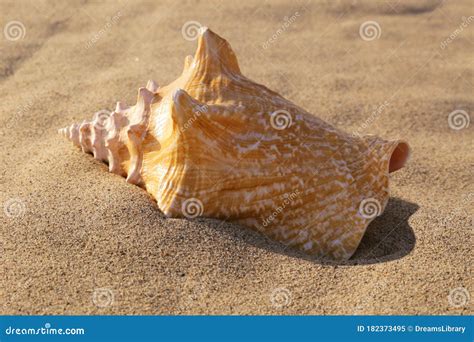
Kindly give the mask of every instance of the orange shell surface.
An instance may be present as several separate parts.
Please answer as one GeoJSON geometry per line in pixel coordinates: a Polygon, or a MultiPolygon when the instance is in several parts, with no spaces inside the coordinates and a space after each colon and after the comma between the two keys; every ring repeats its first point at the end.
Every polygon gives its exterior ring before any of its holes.
{"type": "Polygon", "coordinates": [[[62,134],[96,158],[109,164],[109,170],[146,189],[156,200],[159,208],[169,217],[210,217],[236,222],[261,232],[272,239],[300,249],[309,254],[336,259],[348,259],[355,251],[369,223],[384,210],[389,198],[389,172],[401,168],[408,157],[408,145],[401,141],[386,141],[373,136],[362,137],[350,135],[331,126],[264,86],[250,80],[241,74],[236,57],[227,41],[208,29],[202,29],[196,54],[185,59],[185,67],[181,76],[169,85],[161,87],[151,80],[145,88],[139,88],[137,104],[131,107],[118,103],[114,113],[98,112],[92,121],[85,121],[60,130],[62,134]]]}

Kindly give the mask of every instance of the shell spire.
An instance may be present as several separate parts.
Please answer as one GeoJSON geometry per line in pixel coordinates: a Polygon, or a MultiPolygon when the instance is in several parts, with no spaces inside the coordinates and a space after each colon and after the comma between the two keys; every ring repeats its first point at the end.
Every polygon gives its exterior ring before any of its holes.
{"type": "Polygon", "coordinates": [[[138,90],[136,105],[130,107],[118,101],[113,112],[98,111],[91,120],[69,126],[57,131],[87,153],[108,164],[110,172],[125,177],[128,182],[141,186],[155,198],[160,209],[167,217],[189,217],[203,216],[229,220],[259,231],[275,240],[299,249],[309,254],[336,259],[347,259],[355,252],[369,223],[384,210],[389,198],[389,173],[404,167],[409,155],[408,143],[398,140],[389,141],[373,136],[360,137],[350,135],[322,121],[268,88],[253,81],[242,75],[235,54],[227,41],[205,27],[200,33],[196,55],[185,57],[182,75],[169,85],[160,86],[152,80],[138,90]]]}
{"type": "Polygon", "coordinates": [[[216,34],[209,29],[205,27],[201,29],[201,34],[198,40],[198,46],[194,58],[195,63],[197,64],[196,71],[197,74],[206,74],[219,75],[227,73],[240,74],[240,70],[237,59],[230,45],[227,41],[216,34]]]}
{"type": "Polygon", "coordinates": [[[154,81],[153,80],[149,80],[147,84],[146,89],[153,93],[155,93],[157,92],[159,88],[158,84],[154,81]]]}

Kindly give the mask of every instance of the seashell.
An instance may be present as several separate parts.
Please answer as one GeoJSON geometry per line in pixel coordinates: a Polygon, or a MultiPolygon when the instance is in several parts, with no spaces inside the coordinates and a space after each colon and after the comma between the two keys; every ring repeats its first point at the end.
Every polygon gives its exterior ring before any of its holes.
{"type": "Polygon", "coordinates": [[[403,141],[387,141],[374,136],[361,137],[348,134],[317,118],[273,91],[246,78],[241,72],[235,55],[227,41],[207,28],[201,31],[195,56],[186,57],[182,74],[171,84],[160,87],[153,81],[138,90],[137,104],[129,107],[119,101],[112,113],[97,112],[92,121],[73,125],[58,131],[84,151],[107,163],[110,172],[126,177],[126,181],[144,187],[156,200],[158,206],[167,217],[209,217],[232,221],[259,231],[274,240],[300,249],[309,254],[336,259],[348,259],[354,253],[369,223],[385,209],[389,196],[389,173],[404,167],[409,154],[408,144],[403,141]]]}

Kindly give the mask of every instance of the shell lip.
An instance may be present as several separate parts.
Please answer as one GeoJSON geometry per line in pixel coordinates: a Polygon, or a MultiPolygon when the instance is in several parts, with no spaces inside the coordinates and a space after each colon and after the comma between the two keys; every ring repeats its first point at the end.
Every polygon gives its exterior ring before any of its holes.
{"type": "MultiPolygon", "coordinates": [[[[406,166],[407,163],[411,155],[411,149],[408,143],[404,140],[396,140],[386,141],[380,138],[374,136],[375,141],[381,144],[382,148],[378,151],[378,155],[381,161],[382,166],[383,178],[387,180],[388,185],[389,173],[394,172],[406,166]],[[390,169],[390,164],[394,156],[397,159],[392,167],[398,166],[396,169],[390,169]],[[399,153],[399,155],[394,155],[394,153],[399,153]]],[[[376,202],[380,204],[380,210],[379,214],[373,217],[367,218],[361,228],[357,238],[357,242],[349,253],[344,259],[345,260],[351,259],[359,247],[362,240],[366,233],[367,229],[371,222],[383,214],[390,198],[390,187],[387,185],[387,193],[377,193],[376,197],[380,197],[384,199],[382,203],[376,202]]],[[[360,214],[360,207],[357,213],[360,214]]]]}
{"type": "Polygon", "coordinates": [[[410,159],[411,155],[411,149],[409,145],[406,141],[402,140],[396,140],[397,144],[391,153],[389,164],[389,173],[397,171],[404,167],[410,159]]]}

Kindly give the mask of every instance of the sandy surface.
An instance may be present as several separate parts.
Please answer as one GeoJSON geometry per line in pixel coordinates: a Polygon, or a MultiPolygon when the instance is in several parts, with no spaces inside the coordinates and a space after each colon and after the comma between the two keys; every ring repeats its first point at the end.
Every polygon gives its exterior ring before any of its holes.
{"type": "Polygon", "coordinates": [[[461,109],[473,118],[473,26],[473,6],[471,1],[311,2],[277,1],[261,5],[255,0],[221,4],[202,2],[104,2],[70,1],[66,4],[7,0],[0,3],[0,22],[3,28],[13,19],[23,23],[25,36],[15,41],[0,37],[0,100],[1,167],[0,299],[2,314],[170,314],[193,313],[234,314],[472,314],[473,281],[471,276],[473,195],[473,124],[458,131],[449,127],[448,114],[461,109]],[[359,250],[349,263],[333,265],[306,258],[239,226],[210,219],[166,219],[145,191],[106,171],[106,167],[56,134],[57,129],[90,117],[99,109],[112,109],[118,99],[134,104],[137,89],[151,79],[165,85],[180,74],[185,56],[194,52],[196,42],[183,39],[181,28],[185,22],[194,20],[211,28],[232,43],[244,74],[276,91],[339,128],[409,141],[414,152],[407,167],[392,175],[392,198],[385,213],[371,224],[359,250]],[[360,25],[375,20],[380,27],[380,37],[366,42],[359,34],[360,25]],[[373,114],[386,100],[388,104],[380,113],[373,114]]]}

